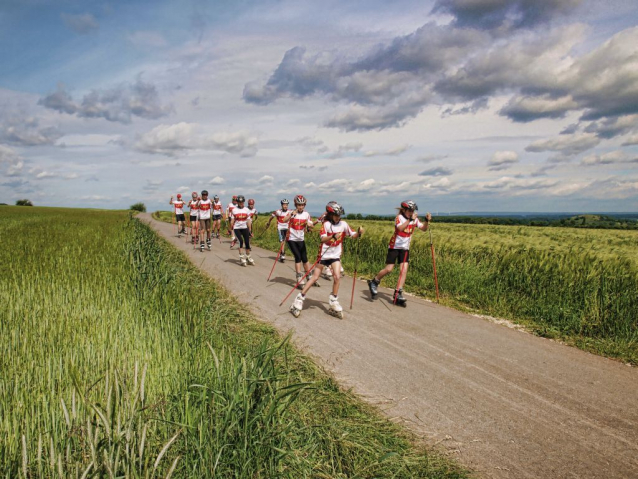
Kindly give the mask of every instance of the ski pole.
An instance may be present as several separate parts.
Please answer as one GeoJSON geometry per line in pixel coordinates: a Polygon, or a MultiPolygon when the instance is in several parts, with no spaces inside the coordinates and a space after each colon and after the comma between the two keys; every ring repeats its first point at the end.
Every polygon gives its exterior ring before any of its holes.
{"type": "Polygon", "coordinates": [[[402,264],[401,265],[401,269],[398,280],[397,284],[397,288],[396,288],[393,300],[393,304],[397,305],[396,304],[397,298],[398,295],[397,292],[399,289],[399,285],[400,285],[403,278],[403,273],[405,270],[404,266],[406,265],[407,257],[409,252],[410,251],[406,249],[404,256],[404,260],[402,264]]]}
{"type": "Polygon", "coordinates": [[[431,250],[433,265],[434,280],[435,282],[436,300],[438,304],[439,302],[439,292],[437,274],[435,259],[435,252],[432,237],[431,229],[429,229],[429,233],[431,246],[431,250]]]}
{"type": "Polygon", "coordinates": [[[352,310],[353,306],[354,293],[357,274],[359,255],[359,244],[357,244],[355,256],[355,265],[353,277],[353,281],[351,297],[350,310],[352,310]]]}
{"type": "Polygon", "coordinates": [[[279,305],[280,308],[283,304],[298,287],[300,283],[304,280],[313,269],[320,260],[321,256],[319,255],[317,259],[310,269],[303,275],[291,290],[288,294],[282,301],[279,305]]]}
{"type": "Polygon", "coordinates": [[[267,282],[269,281],[279,258],[285,246],[285,239],[282,241],[277,255],[272,268],[268,277],[267,282]]]}

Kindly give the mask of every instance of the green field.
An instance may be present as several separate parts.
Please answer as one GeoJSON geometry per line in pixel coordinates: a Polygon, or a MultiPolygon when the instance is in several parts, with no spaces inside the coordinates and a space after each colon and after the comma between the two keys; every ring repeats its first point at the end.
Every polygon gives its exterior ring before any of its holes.
{"type": "MultiPolygon", "coordinates": [[[[432,223],[432,231],[436,254],[436,262],[442,303],[472,312],[506,318],[523,324],[539,335],[561,339],[584,349],[638,364],[638,235],[637,231],[601,230],[432,223]]],[[[351,220],[351,226],[363,225],[368,232],[360,242],[346,242],[343,262],[347,271],[353,272],[357,251],[359,256],[358,275],[370,279],[383,267],[389,239],[394,229],[391,222],[351,220]]],[[[411,262],[406,284],[406,291],[431,299],[435,298],[429,234],[417,231],[411,249],[411,262]]],[[[274,225],[264,233],[267,218],[261,217],[255,225],[256,244],[275,251],[279,246],[274,225]]],[[[310,256],[317,253],[319,227],[307,237],[310,256]]],[[[398,267],[382,281],[385,286],[395,287],[398,277],[398,267]]]]}
{"type": "Polygon", "coordinates": [[[354,398],[268,326],[257,321],[219,285],[205,277],[179,253],[139,221],[122,212],[36,208],[0,207],[0,262],[3,266],[0,284],[0,477],[204,477],[243,478],[466,477],[458,467],[415,444],[415,439],[354,398]]]}

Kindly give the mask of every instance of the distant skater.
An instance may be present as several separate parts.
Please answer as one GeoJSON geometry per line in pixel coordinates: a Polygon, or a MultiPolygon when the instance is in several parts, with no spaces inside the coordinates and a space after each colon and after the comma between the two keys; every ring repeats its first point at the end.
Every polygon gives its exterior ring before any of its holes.
{"type": "Polygon", "coordinates": [[[414,201],[409,200],[402,202],[398,210],[398,214],[395,219],[395,230],[390,240],[386,260],[386,265],[373,279],[368,281],[368,284],[372,299],[376,299],[378,292],[378,287],[383,277],[393,271],[395,263],[399,263],[401,270],[399,276],[399,280],[393,296],[393,302],[397,305],[405,307],[407,302],[403,294],[403,288],[407,275],[409,259],[409,249],[412,236],[416,228],[426,232],[432,217],[428,212],[425,217],[425,222],[421,222],[418,218],[418,207],[414,201]]]}
{"type": "Polygon", "coordinates": [[[200,246],[202,252],[204,249],[204,245],[203,236],[205,231],[206,237],[206,244],[208,249],[211,250],[211,219],[212,201],[208,197],[208,191],[204,189],[201,193],[201,198],[198,203],[199,213],[199,223],[201,235],[200,246]]]}
{"type": "Polygon", "coordinates": [[[355,233],[346,222],[341,220],[341,216],[345,214],[343,207],[336,202],[332,201],[326,205],[326,219],[321,228],[321,246],[319,260],[311,277],[296,298],[290,308],[293,315],[297,318],[302,311],[306,293],[319,278],[324,267],[331,268],[333,275],[333,282],[332,291],[329,297],[329,314],[343,320],[343,309],[338,300],[338,295],[341,276],[341,264],[342,244],[345,237],[360,238],[365,231],[361,226],[355,233]]]}
{"type": "MultiPolygon", "coordinates": [[[[296,282],[298,282],[301,290],[306,284],[306,279],[301,279],[305,276],[302,272],[302,267],[307,274],[310,270],[310,265],[308,261],[305,239],[305,232],[307,228],[313,228],[313,223],[310,214],[305,209],[307,202],[306,198],[302,195],[298,195],[293,199],[295,209],[289,212],[284,219],[289,224],[289,231],[287,243],[294,256],[295,264],[296,282]]],[[[318,282],[314,282],[315,286],[319,286],[318,282]]]]}
{"type": "Polygon", "coordinates": [[[231,242],[230,247],[232,249],[236,243],[237,239],[234,235],[233,229],[232,229],[231,225],[233,213],[234,210],[237,205],[237,196],[233,194],[232,198],[231,203],[229,203],[226,210],[227,232],[231,238],[231,242]]]}
{"type": "Polygon", "coordinates": [[[257,218],[258,213],[256,208],[255,207],[255,200],[253,199],[248,199],[248,208],[250,212],[251,223],[250,234],[251,238],[253,237],[254,229],[257,218]]]}
{"type": "Polygon", "coordinates": [[[175,202],[172,195],[169,203],[174,207],[176,221],[178,225],[178,235],[186,234],[185,223],[185,218],[183,209],[184,207],[184,201],[182,201],[182,195],[177,193],[177,198],[175,202]]]}
{"type": "Polygon", "coordinates": [[[240,264],[241,266],[254,265],[254,261],[251,256],[250,239],[251,219],[250,210],[245,207],[245,200],[244,196],[240,195],[236,197],[237,205],[233,210],[231,221],[231,228],[234,232],[235,238],[237,238],[239,242],[239,250],[240,264]],[[242,248],[245,252],[245,255],[242,251],[242,248]]]}
{"type": "Polygon", "coordinates": [[[213,203],[212,208],[213,206],[212,223],[212,231],[213,237],[218,238],[220,237],[220,233],[221,221],[223,214],[223,206],[220,200],[218,195],[213,195],[213,203]]]}
{"type": "Polygon", "coordinates": [[[196,245],[199,241],[199,209],[198,205],[199,197],[197,192],[192,192],[191,199],[188,204],[190,211],[190,216],[189,218],[191,226],[191,240],[192,244],[196,245]]]}
{"type": "Polygon", "coordinates": [[[289,201],[286,199],[282,199],[280,203],[281,204],[281,208],[272,213],[271,217],[268,221],[266,227],[267,229],[270,225],[271,221],[275,218],[277,219],[277,224],[279,241],[282,246],[280,257],[280,262],[285,262],[285,241],[287,241],[289,224],[288,225],[289,217],[288,220],[285,219],[289,213],[288,209],[289,205],[289,201]]]}

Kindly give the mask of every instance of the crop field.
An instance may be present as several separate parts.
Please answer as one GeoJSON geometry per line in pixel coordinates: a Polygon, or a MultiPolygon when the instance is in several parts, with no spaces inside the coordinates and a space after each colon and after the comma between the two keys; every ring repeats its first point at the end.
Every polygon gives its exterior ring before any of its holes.
{"type": "MultiPolygon", "coordinates": [[[[476,313],[496,316],[522,323],[539,335],[561,339],[584,349],[638,364],[638,235],[637,231],[600,230],[457,224],[439,224],[433,222],[432,231],[441,299],[442,303],[476,313]]],[[[370,279],[384,266],[388,242],[393,230],[393,222],[349,220],[351,227],[364,226],[367,233],[361,241],[346,241],[343,263],[346,270],[352,273],[358,253],[358,276],[370,279]]],[[[413,240],[405,291],[431,299],[435,297],[429,233],[417,231],[413,240]]],[[[275,251],[279,246],[274,224],[265,232],[266,217],[260,217],[255,227],[256,244],[275,251]]],[[[318,250],[318,227],[307,236],[310,257],[318,250]]],[[[399,267],[385,277],[382,284],[389,287],[396,286],[399,267]]]]}
{"type": "Polygon", "coordinates": [[[132,477],[334,478],[347,477],[465,477],[464,472],[440,456],[429,454],[402,430],[337,387],[336,383],[268,326],[255,320],[221,287],[200,274],[183,256],[126,212],[0,207],[0,262],[3,266],[0,282],[0,477],[132,477]]]}

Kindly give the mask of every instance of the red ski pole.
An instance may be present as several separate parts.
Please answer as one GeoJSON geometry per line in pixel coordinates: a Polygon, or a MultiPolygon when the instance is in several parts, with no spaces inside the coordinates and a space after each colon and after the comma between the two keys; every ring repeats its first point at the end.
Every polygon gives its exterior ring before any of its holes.
{"type": "Polygon", "coordinates": [[[429,233],[431,245],[431,250],[433,265],[434,280],[435,282],[436,300],[438,304],[439,301],[439,292],[437,274],[435,259],[435,252],[433,243],[432,238],[431,230],[429,230],[429,233]]]}
{"type": "Polygon", "coordinates": [[[285,246],[285,238],[281,243],[278,254],[277,255],[272,268],[268,277],[267,282],[269,281],[279,258],[285,246]]]}
{"type": "Polygon", "coordinates": [[[288,294],[282,301],[279,305],[281,307],[283,304],[295,290],[296,289],[297,289],[299,285],[307,276],[313,269],[320,260],[321,256],[319,255],[317,259],[313,265],[312,266],[295,285],[288,294]]]}
{"type": "Polygon", "coordinates": [[[351,297],[350,310],[352,310],[353,306],[354,293],[357,274],[358,265],[359,253],[359,246],[358,244],[356,250],[355,265],[353,277],[353,281],[351,297]]]}

